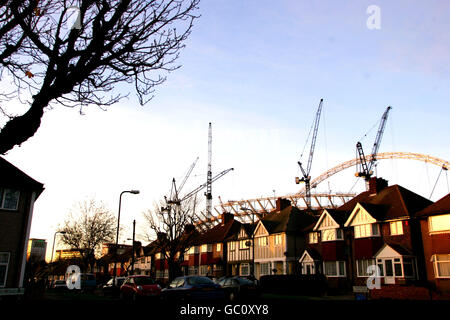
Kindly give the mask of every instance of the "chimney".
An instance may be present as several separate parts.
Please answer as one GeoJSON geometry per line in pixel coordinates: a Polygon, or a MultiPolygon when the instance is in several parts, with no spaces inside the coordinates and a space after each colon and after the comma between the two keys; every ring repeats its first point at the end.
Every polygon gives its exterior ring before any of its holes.
{"type": "Polygon", "coordinates": [[[224,225],[228,223],[230,221],[234,220],[234,215],[232,213],[224,212],[221,217],[222,221],[223,226],[224,225]]]}
{"type": "Polygon", "coordinates": [[[375,195],[388,186],[388,181],[382,178],[375,177],[371,177],[369,181],[369,194],[371,195],[375,195]]]}
{"type": "Polygon", "coordinates": [[[195,226],[192,224],[186,224],[185,227],[185,233],[190,233],[194,231],[195,230],[195,226]]]}
{"type": "Polygon", "coordinates": [[[291,206],[291,204],[290,200],[279,197],[276,201],[276,211],[280,211],[290,206],[291,206]]]}

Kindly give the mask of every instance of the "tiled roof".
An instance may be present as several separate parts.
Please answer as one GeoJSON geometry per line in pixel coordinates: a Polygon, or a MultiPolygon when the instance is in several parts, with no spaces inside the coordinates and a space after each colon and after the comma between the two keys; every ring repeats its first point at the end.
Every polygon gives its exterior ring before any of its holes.
{"type": "Polygon", "coordinates": [[[398,185],[393,185],[383,189],[379,193],[371,195],[368,191],[361,193],[351,200],[337,209],[351,212],[358,202],[377,220],[386,220],[404,217],[412,217],[417,212],[432,204],[431,201],[413,192],[398,185]]]}
{"type": "Polygon", "coordinates": [[[297,232],[309,226],[316,221],[317,218],[309,214],[304,210],[300,210],[292,206],[288,206],[282,210],[273,212],[268,214],[261,219],[261,222],[269,233],[270,234],[274,233],[289,232],[297,232]]]}
{"type": "Polygon", "coordinates": [[[231,220],[225,223],[226,224],[221,223],[215,226],[211,229],[200,235],[196,240],[196,244],[206,244],[219,243],[230,237],[235,234],[239,233],[242,224],[232,218],[231,220]]]}
{"type": "Polygon", "coordinates": [[[425,216],[436,215],[446,213],[450,213],[450,193],[445,196],[439,200],[422,210],[417,213],[417,216],[425,216]]]}

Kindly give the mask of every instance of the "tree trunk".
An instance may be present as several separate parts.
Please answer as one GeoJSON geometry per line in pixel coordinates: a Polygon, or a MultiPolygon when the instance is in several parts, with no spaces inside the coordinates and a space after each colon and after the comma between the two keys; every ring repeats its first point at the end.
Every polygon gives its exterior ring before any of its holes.
{"type": "Polygon", "coordinates": [[[30,108],[27,112],[20,116],[13,118],[8,121],[0,132],[0,154],[4,154],[15,146],[20,145],[34,135],[40,126],[45,107],[47,106],[51,99],[48,95],[42,93],[37,96],[34,96],[35,98],[30,108]]]}

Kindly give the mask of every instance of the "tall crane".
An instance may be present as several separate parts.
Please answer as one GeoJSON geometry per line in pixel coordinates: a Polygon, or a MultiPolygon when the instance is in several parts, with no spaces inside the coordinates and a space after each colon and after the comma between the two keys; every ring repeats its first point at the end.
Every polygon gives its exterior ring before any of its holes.
{"type": "Polygon", "coordinates": [[[212,183],[214,182],[225,175],[226,174],[231,171],[235,169],[234,168],[230,168],[221,172],[215,176],[205,183],[201,185],[187,194],[180,200],[181,202],[193,196],[198,192],[204,188],[208,186],[207,185],[212,183]]]}
{"type": "Polygon", "coordinates": [[[310,151],[306,171],[300,161],[297,162],[302,172],[303,176],[302,178],[296,177],[296,183],[305,182],[305,197],[307,208],[311,210],[311,192],[310,179],[311,181],[310,173],[315,146],[320,118],[322,107],[323,99],[321,99],[317,110],[314,122],[313,136],[312,137],[310,151]]]}
{"type": "Polygon", "coordinates": [[[393,108],[389,105],[382,116],[381,121],[377,133],[370,157],[370,161],[367,162],[363,149],[361,142],[357,141],[356,147],[360,163],[360,168],[355,175],[358,177],[363,177],[367,184],[373,174],[372,168],[376,162],[377,155],[380,144],[384,131],[389,112],[393,108]]]}
{"type": "Polygon", "coordinates": [[[206,214],[209,219],[213,215],[211,214],[212,206],[212,164],[211,166],[212,160],[212,128],[211,123],[209,123],[208,138],[208,157],[207,174],[206,193],[205,191],[206,201],[206,214]]]}
{"type": "Polygon", "coordinates": [[[177,188],[175,178],[173,178],[172,183],[172,187],[169,199],[167,200],[166,198],[166,203],[169,204],[175,204],[179,205],[180,203],[179,195],[184,186],[186,182],[193,170],[196,164],[199,159],[199,157],[196,158],[196,159],[190,167],[187,172],[180,185],[177,190],[177,188]]]}

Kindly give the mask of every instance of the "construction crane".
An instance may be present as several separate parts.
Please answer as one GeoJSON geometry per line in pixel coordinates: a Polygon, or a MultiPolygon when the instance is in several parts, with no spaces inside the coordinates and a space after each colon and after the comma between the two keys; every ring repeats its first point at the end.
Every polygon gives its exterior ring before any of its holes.
{"type": "Polygon", "coordinates": [[[302,178],[296,177],[296,185],[303,181],[305,184],[305,198],[306,204],[308,209],[311,209],[311,194],[310,179],[311,181],[310,173],[312,162],[315,146],[320,118],[322,107],[323,99],[321,99],[317,110],[314,125],[313,133],[310,150],[306,171],[299,160],[298,164],[302,172],[303,176],[302,178]]]}
{"type": "Polygon", "coordinates": [[[191,174],[196,164],[199,159],[199,157],[196,158],[196,159],[190,167],[187,172],[180,185],[177,190],[175,178],[173,178],[172,183],[172,187],[170,195],[169,200],[166,199],[166,203],[169,204],[175,204],[179,205],[180,201],[178,197],[179,194],[183,188],[187,180],[191,174]]]}
{"type": "Polygon", "coordinates": [[[212,128],[211,123],[209,123],[208,138],[208,157],[207,172],[206,193],[205,191],[206,201],[206,214],[209,219],[211,217],[212,203],[212,163],[212,128]]]}
{"type": "Polygon", "coordinates": [[[370,160],[367,162],[363,149],[362,145],[360,141],[357,142],[356,146],[358,157],[359,157],[360,167],[361,170],[358,170],[355,176],[364,178],[367,184],[373,174],[372,168],[376,162],[377,155],[380,144],[384,131],[389,112],[393,108],[389,105],[382,116],[381,120],[375,140],[370,157],[370,160]]]}
{"type": "Polygon", "coordinates": [[[205,183],[201,185],[187,194],[180,200],[181,202],[186,200],[193,196],[208,185],[214,182],[225,175],[229,172],[233,170],[234,170],[234,168],[230,168],[221,172],[215,176],[205,183]]]}

